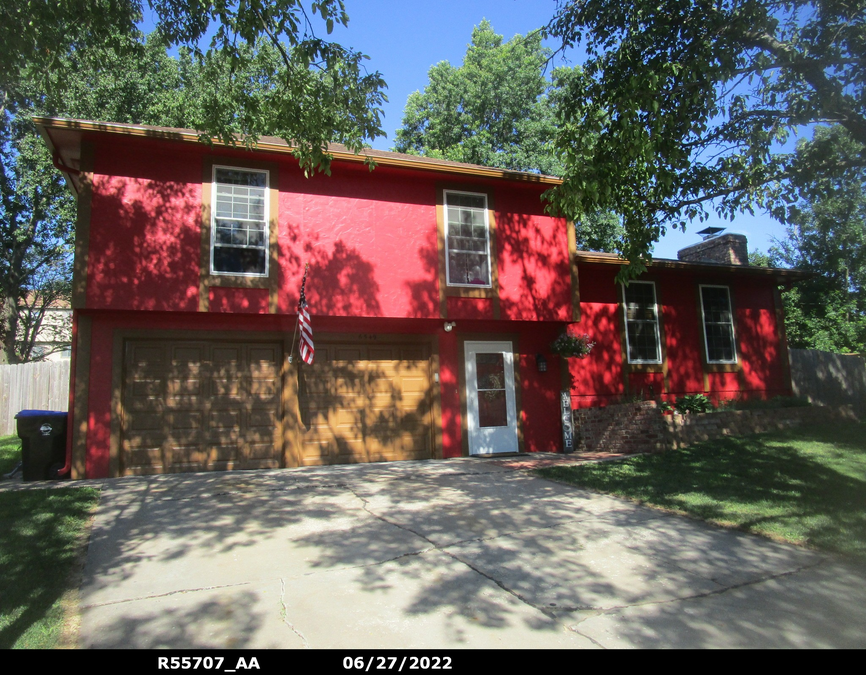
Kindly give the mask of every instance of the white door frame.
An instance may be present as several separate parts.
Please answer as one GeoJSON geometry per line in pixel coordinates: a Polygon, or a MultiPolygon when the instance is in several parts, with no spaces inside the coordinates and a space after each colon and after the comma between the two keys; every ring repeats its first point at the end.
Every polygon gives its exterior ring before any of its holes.
{"type": "Polygon", "coordinates": [[[511,341],[465,341],[464,346],[464,371],[465,375],[468,446],[470,455],[508,453],[519,452],[513,353],[513,346],[511,341]],[[502,354],[504,380],[501,384],[504,390],[507,424],[503,426],[481,426],[479,411],[479,397],[476,364],[476,355],[480,354],[502,354]]]}

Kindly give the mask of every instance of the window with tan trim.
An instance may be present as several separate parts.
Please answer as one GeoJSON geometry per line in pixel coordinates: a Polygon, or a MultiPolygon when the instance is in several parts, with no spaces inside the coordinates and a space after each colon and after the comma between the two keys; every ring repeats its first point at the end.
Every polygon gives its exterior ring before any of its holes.
{"type": "Polygon", "coordinates": [[[483,193],[475,193],[450,190],[444,190],[446,268],[447,286],[456,286],[482,288],[492,288],[489,221],[487,195],[483,193]]]}
{"type": "Polygon", "coordinates": [[[254,276],[267,277],[269,270],[269,172],[265,171],[215,165],[213,169],[213,205],[212,209],[210,270],[211,274],[227,274],[239,276],[254,276]]]}
{"type": "Polygon", "coordinates": [[[733,314],[731,307],[730,292],[727,286],[700,285],[699,289],[701,300],[702,318],[706,358],[708,364],[737,364],[737,358],[733,314]]]}
{"type": "Polygon", "coordinates": [[[662,364],[661,343],[655,287],[654,282],[631,281],[628,285],[623,284],[624,312],[627,359],[629,364],[662,364]]]}

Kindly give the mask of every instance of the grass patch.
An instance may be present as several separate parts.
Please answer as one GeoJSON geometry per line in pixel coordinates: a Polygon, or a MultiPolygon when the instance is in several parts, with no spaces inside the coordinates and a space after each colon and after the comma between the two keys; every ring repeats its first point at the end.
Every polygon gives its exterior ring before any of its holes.
{"type": "Polygon", "coordinates": [[[14,490],[0,493],[0,633],[0,649],[17,648],[54,648],[60,643],[66,619],[67,592],[76,588],[86,542],[85,537],[91,514],[99,496],[98,490],[90,488],[14,490]]]}
{"type": "Polygon", "coordinates": [[[4,475],[12,471],[21,459],[21,439],[16,435],[4,436],[0,437],[0,475],[4,475]]]}
{"type": "Polygon", "coordinates": [[[538,475],[574,485],[633,499],[645,504],[695,516],[710,522],[821,550],[866,557],[866,424],[838,423],[736,438],[724,438],[657,455],[646,455],[615,462],[538,469],[538,475]]]}

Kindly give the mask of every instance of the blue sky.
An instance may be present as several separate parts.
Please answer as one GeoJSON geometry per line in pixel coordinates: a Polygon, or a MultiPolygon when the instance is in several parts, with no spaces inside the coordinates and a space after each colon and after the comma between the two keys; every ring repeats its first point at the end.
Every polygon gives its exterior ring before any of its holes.
{"type": "MultiPolygon", "coordinates": [[[[546,24],[554,14],[556,3],[551,0],[345,0],[346,10],[350,18],[348,28],[339,27],[327,38],[368,55],[367,70],[381,72],[388,86],[387,93],[389,100],[385,105],[383,127],[388,136],[371,143],[375,149],[390,150],[402,119],[402,111],[409,94],[426,86],[428,68],[441,61],[447,61],[456,66],[461,63],[471,36],[472,28],[486,18],[497,33],[504,35],[506,40],[517,34],[524,34],[546,24]]],[[[687,232],[671,231],[655,246],[655,257],[676,258],[676,250],[701,240],[695,232],[711,225],[726,227],[730,231],[744,234],[748,237],[750,249],[769,250],[773,237],[784,238],[784,227],[768,216],[742,214],[733,222],[720,220],[713,214],[706,223],[692,222],[687,232]]],[[[558,58],[554,65],[578,65],[581,57],[575,52],[567,63],[558,58]]],[[[328,37],[322,29],[318,37],[328,37]]]]}
{"type": "MultiPolygon", "coordinates": [[[[335,29],[332,39],[370,56],[367,69],[380,71],[388,85],[389,101],[384,108],[385,116],[383,127],[388,137],[375,140],[373,146],[378,149],[390,150],[402,119],[402,111],[409,94],[426,86],[428,69],[434,64],[444,60],[456,66],[461,63],[471,36],[472,28],[486,18],[497,33],[504,35],[506,40],[517,34],[524,34],[547,23],[555,12],[554,0],[437,0],[431,3],[412,0],[346,0],[346,9],[350,19],[348,27],[335,29]]],[[[725,227],[731,232],[740,232],[748,237],[750,249],[768,250],[773,237],[783,238],[785,233],[783,226],[769,216],[742,214],[733,222],[721,220],[714,215],[705,223],[693,222],[686,232],[670,231],[655,247],[654,256],[675,258],[677,250],[700,240],[696,232],[710,225],[725,227]]],[[[581,54],[570,54],[568,63],[558,60],[555,65],[578,65],[581,54]]],[[[547,43],[548,47],[555,48],[555,43],[547,43]]]]}

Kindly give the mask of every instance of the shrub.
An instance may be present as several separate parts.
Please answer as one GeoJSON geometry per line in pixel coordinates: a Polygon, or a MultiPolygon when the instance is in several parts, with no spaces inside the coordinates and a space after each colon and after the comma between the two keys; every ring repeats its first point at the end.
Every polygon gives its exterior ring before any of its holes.
{"type": "Polygon", "coordinates": [[[682,414],[693,413],[705,413],[714,411],[715,409],[709,398],[703,394],[692,394],[676,398],[674,406],[676,411],[682,414]]]}

